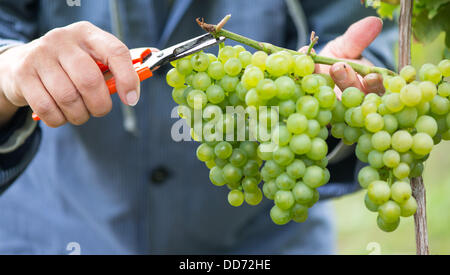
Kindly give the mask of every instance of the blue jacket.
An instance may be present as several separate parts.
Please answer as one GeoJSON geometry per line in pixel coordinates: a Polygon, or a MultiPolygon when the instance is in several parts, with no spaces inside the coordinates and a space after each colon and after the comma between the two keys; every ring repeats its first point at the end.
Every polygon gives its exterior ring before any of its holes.
{"type": "MultiPolygon", "coordinates": [[[[258,207],[233,208],[226,203],[227,188],[218,188],[209,183],[207,167],[195,159],[196,144],[192,142],[175,143],[170,136],[171,128],[176,119],[171,118],[171,111],[175,104],[165,80],[166,67],[157,71],[153,78],[143,83],[141,101],[135,109],[139,133],[135,137],[123,129],[120,102],[115,95],[113,111],[105,118],[93,119],[81,127],[67,125],[58,129],[51,129],[41,125],[16,151],[0,155],[0,192],[6,191],[0,196],[0,254],[68,254],[68,244],[76,243],[84,254],[261,253],[333,253],[334,237],[331,214],[328,203],[321,202],[311,210],[309,220],[303,224],[290,224],[280,228],[272,223],[268,214],[272,203],[266,200],[258,207]]],[[[233,16],[226,28],[250,37],[294,49],[298,47],[299,41],[306,41],[309,31],[314,30],[320,35],[321,46],[345,31],[351,23],[374,12],[353,1],[301,1],[301,7],[306,17],[295,24],[286,3],[293,4],[288,0],[217,0],[211,1],[189,0],[158,1],[153,0],[118,1],[118,13],[123,25],[123,40],[130,48],[148,46],[163,48],[203,33],[193,20],[197,17],[204,17],[210,22],[216,22],[230,12],[233,16]]],[[[0,45],[29,41],[56,27],[61,27],[80,20],[87,20],[101,28],[111,32],[110,0],[80,0],[81,6],[69,6],[65,0],[1,0],[0,5],[0,45]]],[[[339,196],[357,189],[353,174],[358,165],[354,157],[349,157],[332,167],[332,182],[320,190],[323,198],[339,196]]],[[[378,65],[390,67],[392,45],[387,38],[392,37],[392,32],[386,32],[363,54],[378,65]]],[[[0,145],[25,122],[28,113],[24,108],[0,134],[0,145]]]]}

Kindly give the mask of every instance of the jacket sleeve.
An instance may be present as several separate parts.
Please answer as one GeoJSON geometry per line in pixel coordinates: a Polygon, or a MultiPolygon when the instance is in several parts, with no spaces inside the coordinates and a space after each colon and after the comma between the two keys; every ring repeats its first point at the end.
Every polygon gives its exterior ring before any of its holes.
{"type": "MultiPolygon", "coordinates": [[[[28,108],[21,108],[7,125],[0,129],[0,196],[27,167],[35,155],[39,147],[41,136],[41,131],[37,123],[31,120],[31,110],[28,108]]],[[[37,23],[38,1],[24,0],[20,1],[10,0],[2,0],[0,3],[0,54],[9,48],[29,41],[35,38],[37,33],[37,23]]]]}
{"type": "MultiPolygon", "coordinates": [[[[339,0],[335,1],[321,0],[313,1],[298,1],[301,5],[301,11],[306,21],[307,28],[305,26],[307,32],[315,31],[320,38],[319,43],[316,49],[318,52],[330,41],[343,34],[351,24],[367,16],[376,16],[376,12],[372,9],[368,8],[356,1],[339,0]]],[[[349,147],[342,144],[338,145],[339,141],[331,137],[327,140],[331,152],[339,146],[343,146],[339,156],[334,160],[330,162],[328,167],[331,175],[330,183],[324,186],[319,188],[321,199],[326,199],[345,195],[351,193],[360,189],[357,179],[357,175],[360,169],[366,165],[357,159],[354,153],[354,147],[349,147]]],[[[394,47],[398,34],[396,24],[391,21],[385,21],[383,27],[383,31],[375,41],[361,54],[377,66],[394,69],[394,47]]],[[[296,42],[288,40],[288,44],[292,47],[296,42]]],[[[295,30],[290,30],[291,37],[295,37],[295,30]]],[[[303,37],[303,43],[305,44],[305,37],[303,37]]]]}

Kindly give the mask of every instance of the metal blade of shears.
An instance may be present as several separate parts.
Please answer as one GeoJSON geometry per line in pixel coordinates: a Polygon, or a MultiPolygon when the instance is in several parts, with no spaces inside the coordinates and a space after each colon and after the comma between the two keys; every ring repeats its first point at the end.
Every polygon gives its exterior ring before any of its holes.
{"type": "Polygon", "coordinates": [[[160,51],[161,52],[155,52],[145,60],[141,65],[149,68],[153,71],[161,66],[178,59],[188,56],[205,49],[216,45],[222,43],[227,39],[224,37],[220,37],[216,38],[210,34],[205,34],[170,47],[160,51]]]}

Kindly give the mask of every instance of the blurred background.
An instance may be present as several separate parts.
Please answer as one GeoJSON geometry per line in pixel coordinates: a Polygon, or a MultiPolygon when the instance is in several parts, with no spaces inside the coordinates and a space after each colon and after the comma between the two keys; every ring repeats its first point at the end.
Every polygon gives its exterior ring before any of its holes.
{"type": "MultiPolygon", "coordinates": [[[[386,233],[377,228],[376,221],[376,214],[367,210],[364,204],[364,192],[360,192],[334,200],[338,232],[338,254],[369,254],[372,250],[373,243],[379,243],[380,254],[416,254],[415,243],[414,221],[412,217],[403,219],[398,229],[392,233],[386,233]]],[[[430,254],[450,254],[450,216],[448,212],[450,208],[450,141],[444,141],[435,147],[425,165],[424,178],[426,189],[428,227],[430,254]]],[[[436,64],[441,60],[444,47],[444,35],[442,35],[432,43],[425,45],[414,43],[412,49],[412,63],[418,69],[423,63],[431,63],[436,64]]]]}

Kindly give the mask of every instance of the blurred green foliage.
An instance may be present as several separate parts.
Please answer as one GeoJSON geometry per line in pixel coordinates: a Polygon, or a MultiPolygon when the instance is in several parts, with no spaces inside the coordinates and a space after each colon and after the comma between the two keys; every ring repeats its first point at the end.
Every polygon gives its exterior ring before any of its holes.
{"type": "MultiPolygon", "coordinates": [[[[386,233],[379,230],[376,224],[376,214],[366,209],[364,203],[364,190],[354,194],[334,200],[336,215],[338,246],[338,254],[369,254],[372,250],[367,248],[375,242],[379,244],[380,254],[415,254],[415,238],[413,218],[403,219],[398,229],[392,233],[386,233]]],[[[428,227],[430,250],[431,254],[450,254],[450,216],[449,212],[450,206],[450,142],[443,142],[434,149],[425,165],[424,178],[427,191],[427,205],[428,227]]],[[[441,60],[444,47],[444,35],[441,35],[437,40],[425,46],[414,42],[412,49],[412,63],[417,68],[426,63],[432,63],[436,64],[441,60]]]]}

